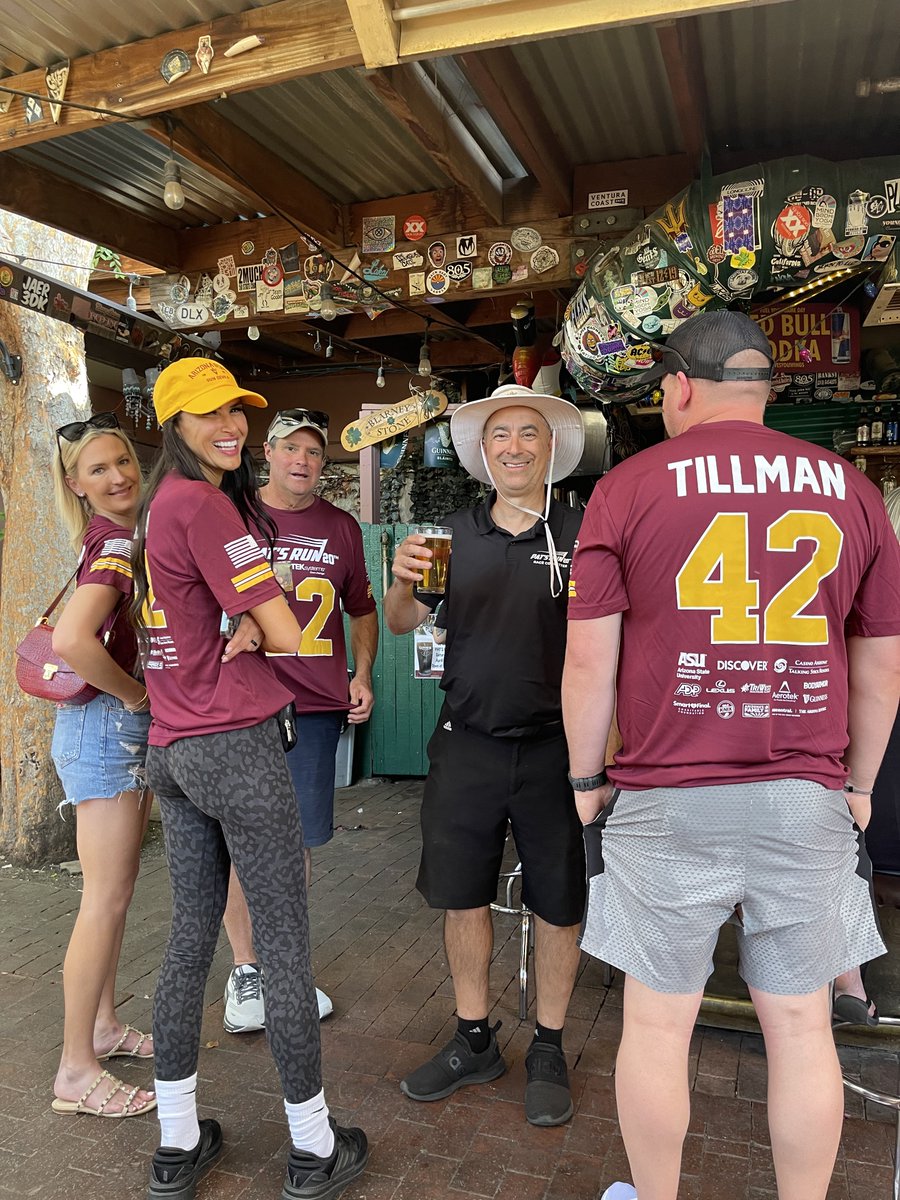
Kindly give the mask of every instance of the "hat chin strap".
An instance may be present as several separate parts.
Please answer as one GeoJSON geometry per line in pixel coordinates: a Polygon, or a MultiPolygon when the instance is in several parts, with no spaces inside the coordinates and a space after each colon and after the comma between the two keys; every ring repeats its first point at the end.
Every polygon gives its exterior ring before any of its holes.
{"type": "Polygon", "coordinates": [[[505,503],[518,510],[533,516],[543,522],[548,551],[550,579],[550,593],[553,598],[559,597],[563,590],[563,581],[558,561],[555,543],[548,521],[549,510],[552,497],[551,486],[555,456],[555,446],[556,440],[554,435],[551,441],[550,457],[544,482],[545,488],[545,502],[543,514],[531,509],[504,495],[493,475],[487,460],[483,443],[480,444],[481,458],[487,474],[497,494],[505,503]]]}

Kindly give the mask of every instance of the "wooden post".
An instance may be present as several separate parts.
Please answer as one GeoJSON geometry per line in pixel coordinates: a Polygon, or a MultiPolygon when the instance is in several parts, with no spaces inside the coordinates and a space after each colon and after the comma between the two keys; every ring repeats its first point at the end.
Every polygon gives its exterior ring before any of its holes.
{"type": "MultiPolygon", "coordinates": [[[[52,704],[26,696],[15,684],[15,648],[74,568],[76,558],[55,509],[50,466],[55,449],[54,429],[61,424],[90,415],[83,335],[67,324],[0,299],[0,336],[10,353],[22,356],[23,374],[17,387],[0,374],[0,488],[6,520],[0,583],[0,748],[2,755],[2,788],[0,810],[0,853],[17,864],[32,866],[73,857],[75,820],[64,822],[55,810],[63,795],[49,754],[56,710],[52,704]]],[[[0,212],[0,247],[5,255],[30,255],[37,270],[86,288],[95,246],[17,215],[0,212]],[[47,265],[46,260],[73,265],[73,269],[47,265]]]]}

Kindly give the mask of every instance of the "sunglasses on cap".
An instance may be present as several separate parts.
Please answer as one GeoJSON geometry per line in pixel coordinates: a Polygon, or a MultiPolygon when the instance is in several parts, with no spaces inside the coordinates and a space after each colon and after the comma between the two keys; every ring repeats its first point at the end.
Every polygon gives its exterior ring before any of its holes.
{"type": "Polygon", "coordinates": [[[79,441],[90,428],[100,430],[121,428],[117,415],[113,412],[109,411],[96,414],[86,420],[68,423],[59,427],[56,431],[56,437],[58,448],[61,452],[60,438],[70,443],[79,441]]]}
{"type": "Polygon", "coordinates": [[[323,432],[327,432],[329,423],[329,417],[327,413],[317,410],[299,409],[287,409],[278,413],[276,419],[286,423],[298,425],[311,424],[320,428],[323,432]]]}

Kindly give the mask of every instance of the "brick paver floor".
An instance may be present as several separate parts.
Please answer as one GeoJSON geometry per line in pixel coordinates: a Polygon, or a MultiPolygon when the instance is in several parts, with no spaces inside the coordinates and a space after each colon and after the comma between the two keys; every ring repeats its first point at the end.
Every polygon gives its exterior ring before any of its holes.
{"type": "MultiPolygon", "coordinates": [[[[614,1115],[613,1060],[620,1026],[621,979],[607,989],[597,963],[584,959],[567,1024],[566,1042],[576,1103],[575,1117],[565,1128],[537,1129],[527,1125],[523,1111],[524,1054],[533,1026],[517,1021],[518,930],[514,918],[498,917],[492,982],[509,1073],[492,1085],[463,1089],[445,1101],[416,1105],[399,1093],[398,1079],[440,1047],[455,1029],[452,992],[441,942],[440,917],[424,906],[414,889],[421,782],[382,782],[338,791],[336,819],[341,826],[332,844],[315,852],[311,908],[317,982],[334,998],[335,1015],[322,1026],[326,1096],[337,1118],[365,1128],[372,1147],[368,1171],[345,1195],[346,1200],[460,1200],[464,1196],[512,1200],[594,1200],[602,1186],[629,1175],[614,1115]]],[[[61,962],[78,903],[79,882],[52,872],[22,872],[6,866],[0,879],[0,1195],[51,1200],[130,1200],[144,1197],[148,1163],[159,1130],[154,1117],[113,1121],[55,1116],[49,1108],[62,1030],[61,962]]],[[[764,1060],[759,1036],[706,1028],[695,1035],[691,1064],[693,1116],[685,1150],[681,1200],[761,1200],[775,1196],[766,1125],[764,1060]]],[[[223,938],[211,973],[199,1068],[201,1112],[222,1120],[227,1151],[198,1190],[198,1200],[277,1200],[288,1142],[277,1078],[262,1034],[230,1036],[222,1030],[222,992],[230,961],[223,938]]],[[[152,991],[168,928],[169,895],[158,829],[153,827],[128,924],[119,978],[122,1018],[149,1029],[152,991]]],[[[889,1111],[848,1098],[842,1150],[828,1200],[889,1200],[893,1130],[889,1111]]],[[[866,1048],[841,1051],[846,1071],[867,1085],[897,1093],[899,1071],[895,1052],[866,1048]]],[[[128,1082],[149,1084],[152,1068],[120,1058],[115,1068],[128,1082]]]]}

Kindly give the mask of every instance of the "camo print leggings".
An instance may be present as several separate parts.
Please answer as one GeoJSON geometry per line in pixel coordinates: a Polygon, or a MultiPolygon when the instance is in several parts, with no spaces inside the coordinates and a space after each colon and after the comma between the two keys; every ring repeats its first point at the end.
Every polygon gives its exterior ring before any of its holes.
{"type": "Polygon", "coordinates": [[[317,1094],[322,1087],[318,1012],[311,969],[303,845],[297,802],[274,718],[247,729],[183,738],[166,747],[148,748],[147,776],[160,804],[173,898],[172,926],[154,998],[153,1029],[157,1080],[181,1080],[197,1070],[205,988],[226,904],[230,864],[233,860],[251,915],[254,946],[265,975],[267,1035],[287,1102],[298,1103],[317,1094]]]}

